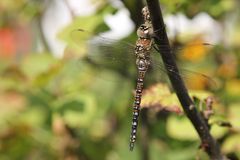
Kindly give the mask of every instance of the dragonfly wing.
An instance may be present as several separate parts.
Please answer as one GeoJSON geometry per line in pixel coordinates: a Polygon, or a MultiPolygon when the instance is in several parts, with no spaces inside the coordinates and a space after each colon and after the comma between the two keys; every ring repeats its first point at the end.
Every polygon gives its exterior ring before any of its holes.
{"type": "Polygon", "coordinates": [[[99,70],[97,76],[103,71],[105,70],[114,71],[122,75],[127,77],[131,76],[131,74],[128,70],[134,66],[135,66],[135,64],[134,45],[131,44],[124,41],[105,38],[101,36],[95,36],[91,37],[88,32],[84,31],[80,31],[79,35],[77,36],[82,36],[83,40],[85,43],[86,50],[85,51],[85,55],[81,57],[79,63],[81,63],[86,62],[94,67],[94,69],[99,70]]]}
{"type": "Polygon", "coordinates": [[[173,74],[177,74],[184,80],[186,84],[193,84],[189,86],[191,87],[189,88],[198,89],[203,89],[207,87],[211,87],[215,88],[216,87],[216,83],[211,77],[200,71],[194,70],[189,69],[191,68],[186,68],[182,67],[179,63],[178,66],[179,72],[175,72],[177,71],[173,70],[173,66],[169,65],[168,65],[165,67],[163,63],[160,55],[156,53],[151,57],[152,67],[152,72],[154,72],[156,79],[156,81],[163,80],[167,81],[166,80],[167,75],[167,71],[173,73],[173,74]],[[196,84],[196,86],[193,85],[196,84]]]}
{"type": "MultiPolygon", "coordinates": [[[[120,74],[127,77],[135,77],[134,71],[130,68],[136,68],[135,65],[136,58],[134,54],[135,53],[134,48],[134,44],[129,43],[125,41],[111,39],[103,37],[99,35],[94,35],[87,31],[82,29],[77,29],[79,30],[74,31],[72,36],[75,36],[74,42],[77,44],[83,44],[87,47],[85,55],[78,63],[82,63],[84,59],[86,61],[99,71],[97,76],[100,77],[105,77],[103,76],[99,76],[100,71],[108,70],[115,71],[120,74]]],[[[166,70],[164,66],[163,68],[163,63],[159,55],[159,51],[157,49],[156,45],[152,50],[151,54],[152,62],[152,67],[150,68],[150,72],[153,72],[154,78],[156,82],[160,80],[166,80],[166,70]]],[[[180,73],[176,73],[172,70],[172,66],[167,66],[169,71],[174,72],[174,74],[180,74],[181,77],[187,81],[193,77],[201,77],[198,79],[202,79],[206,82],[212,85],[215,85],[215,82],[208,76],[204,74],[194,71],[180,67],[180,73]]],[[[213,46],[209,43],[204,43],[201,42],[197,43],[192,43],[187,45],[183,47],[171,47],[171,54],[178,55],[184,51],[188,51],[193,52],[198,50],[204,47],[208,47],[213,46]]],[[[168,49],[166,45],[162,45],[163,50],[168,49]]],[[[81,45],[78,46],[81,47],[81,45]]]]}

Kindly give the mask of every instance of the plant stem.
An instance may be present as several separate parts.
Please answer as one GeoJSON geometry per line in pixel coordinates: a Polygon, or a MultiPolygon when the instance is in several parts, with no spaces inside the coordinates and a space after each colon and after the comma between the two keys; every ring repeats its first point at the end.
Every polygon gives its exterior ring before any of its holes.
{"type": "Polygon", "coordinates": [[[146,0],[150,14],[155,35],[154,38],[156,44],[162,58],[170,80],[172,85],[181,104],[185,113],[190,120],[197,132],[202,142],[202,147],[206,152],[212,160],[224,160],[224,156],[221,154],[219,146],[210,133],[208,127],[203,118],[199,113],[196,108],[193,102],[188,93],[188,91],[180,75],[178,70],[173,54],[171,53],[171,49],[169,43],[163,19],[162,14],[158,0],[146,0]]]}

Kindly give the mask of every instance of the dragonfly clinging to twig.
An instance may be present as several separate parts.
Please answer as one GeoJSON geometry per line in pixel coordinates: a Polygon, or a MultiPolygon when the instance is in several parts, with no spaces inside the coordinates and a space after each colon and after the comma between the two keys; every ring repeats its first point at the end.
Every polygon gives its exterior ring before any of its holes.
{"type": "MultiPolygon", "coordinates": [[[[133,106],[133,112],[132,127],[130,141],[130,150],[133,150],[136,139],[137,131],[138,120],[140,109],[141,100],[143,88],[143,83],[145,75],[150,66],[156,61],[150,57],[150,53],[152,54],[153,51],[152,46],[154,45],[153,41],[154,33],[152,27],[149,13],[147,7],[144,7],[142,11],[144,22],[138,29],[137,32],[138,38],[135,45],[127,42],[121,42],[121,45],[116,41],[100,36],[94,38],[89,41],[89,45],[87,59],[91,61],[97,62],[101,61],[105,59],[104,63],[113,64],[124,61],[130,64],[132,61],[134,59],[137,66],[138,75],[133,106]],[[116,55],[115,51],[120,49],[121,55],[116,55]],[[97,57],[96,52],[101,53],[97,57]],[[115,42],[119,44],[115,46],[115,42]],[[115,50],[114,47],[118,48],[115,50]],[[127,62],[130,60],[131,62],[127,62]]],[[[90,38],[90,33],[82,29],[76,30],[81,34],[80,37],[90,38]]],[[[183,70],[189,73],[194,73],[198,74],[203,77],[209,81],[212,79],[202,74],[187,70],[183,70]]],[[[205,43],[199,44],[192,44],[192,47],[201,45],[204,46],[208,46],[211,44],[205,43]]],[[[162,65],[157,64],[157,68],[159,68],[164,71],[166,71],[162,65]]],[[[167,66],[169,72],[175,72],[170,68],[173,66],[167,66]]],[[[172,49],[173,52],[179,49],[172,49]]],[[[120,68],[123,69],[125,66],[120,68]]],[[[78,34],[74,36],[79,36],[78,34]]],[[[100,62],[100,66],[102,62],[100,62]]],[[[180,73],[175,73],[178,74],[180,73]]]]}
{"type": "Polygon", "coordinates": [[[144,24],[143,24],[138,28],[137,32],[138,38],[136,42],[135,52],[136,58],[136,62],[138,73],[137,84],[135,93],[135,97],[133,107],[133,112],[132,127],[130,139],[130,150],[132,151],[134,147],[134,144],[136,140],[138,121],[138,120],[140,109],[141,100],[143,88],[143,84],[144,78],[150,64],[150,51],[152,47],[153,41],[152,37],[153,33],[153,31],[149,13],[147,7],[142,8],[142,12],[144,20],[144,24]]]}

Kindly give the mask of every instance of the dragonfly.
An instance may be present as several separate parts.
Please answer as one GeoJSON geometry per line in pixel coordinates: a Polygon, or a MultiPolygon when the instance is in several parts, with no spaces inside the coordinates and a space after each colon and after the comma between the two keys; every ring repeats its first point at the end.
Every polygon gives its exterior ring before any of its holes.
{"type": "Polygon", "coordinates": [[[135,48],[136,62],[137,69],[138,71],[137,84],[135,92],[135,96],[133,106],[133,111],[132,126],[129,146],[131,151],[133,150],[135,142],[136,142],[137,131],[138,121],[139,114],[143,88],[143,83],[145,76],[146,73],[151,62],[150,59],[150,51],[152,48],[153,40],[152,36],[153,34],[152,23],[151,25],[150,15],[147,7],[142,8],[142,13],[144,20],[144,24],[143,24],[139,27],[137,31],[138,39],[137,39],[135,48]]]}
{"type": "MultiPolygon", "coordinates": [[[[134,99],[133,106],[133,112],[130,140],[129,147],[131,151],[134,149],[134,145],[137,137],[138,117],[139,119],[141,101],[143,89],[144,80],[146,73],[150,67],[159,69],[166,72],[162,64],[159,60],[154,59],[151,54],[159,51],[155,49],[153,38],[155,33],[153,31],[150,16],[147,7],[143,7],[142,12],[144,22],[137,30],[137,37],[136,45],[125,41],[121,42],[98,35],[92,38],[91,33],[83,29],[78,29],[76,30],[78,34],[72,36],[82,37],[84,42],[89,38],[91,39],[86,42],[90,48],[87,49],[88,53],[84,59],[98,67],[104,65],[108,67],[112,67],[112,63],[114,65],[120,62],[120,66],[126,64],[131,64],[135,63],[137,70],[137,79],[134,99]],[[114,52],[121,51],[120,55],[114,52]]],[[[199,75],[211,83],[214,83],[212,79],[204,74],[180,68],[180,71],[186,72],[186,74],[195,74],[199,75]]],[[[197,44],[191,44],[190,47],[199,46],[201,45],[206,46],[212,46],[208,43],[199,43],[197,44]]],[[[181,74],[181,76],[186,77],[185,75],[180,73],[176,73],[172,69],[171,71],[172,66],[168,66],[170,72],[174,72],[175,74],[181,74]]],[[[171,50],[173,54],[174,53],[182,48],[174,48],[171,50]]],[[[75,31],[72,33],[76,33],[75,31]]]]}

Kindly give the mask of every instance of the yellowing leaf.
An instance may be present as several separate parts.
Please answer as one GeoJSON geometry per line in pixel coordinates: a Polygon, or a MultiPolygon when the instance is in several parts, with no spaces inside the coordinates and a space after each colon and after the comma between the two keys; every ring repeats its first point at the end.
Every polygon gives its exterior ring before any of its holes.
{"type": "Polygon", "coordinates": [[[168,111],[178,113],[183,113],[178,100],[175,94],[171,93],[167,85],[160,83],[159,83],[152,86],[148,89],[146,89],[143,93],[141,107],[149,108],[153,108],[159,111],[163,109],[168,111]]]}
{"type": "Polygon", "coordinates": [[[180,54],[180,58],[191,61],[199,61],[203,59],[206,55],[208,50],[208,47],[205,45],[203,45],[204,41],[202,39],[198,38],[199,39],[196,39],[192,41],[187,44],[186,45],[183,50],[180,54]]]}
{"type": "MultiPolygon", "coordinates": [[[[158,111],[165,109],[164,110],[180,114],[183,112],[181,105],[175,93],[171,93],[167,85],[160,83],[158,83],[156,84],[145,90],[144,89],[142,100],[141,107],[146,108],[150,108],[155,109],[158,111]]],[[[204,91],[191,90],[190,92],[190,96],[192,97],[194,96],[202,100],[203,100],[211,96],[213,96],[210,92],[204,91]]]]}

